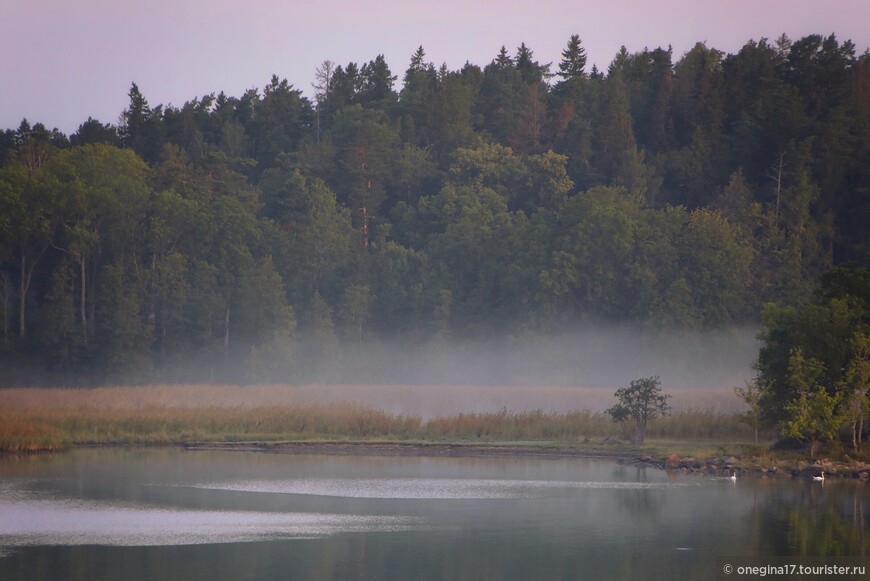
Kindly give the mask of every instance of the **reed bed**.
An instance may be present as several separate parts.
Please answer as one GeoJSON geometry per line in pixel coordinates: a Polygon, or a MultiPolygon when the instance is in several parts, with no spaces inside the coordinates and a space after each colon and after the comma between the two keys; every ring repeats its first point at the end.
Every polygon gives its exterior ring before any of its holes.
{"type": "Polygon", "coordinates": [[[434,418],[425,423],[423,427],[424,435],[431,439],[443,439],[520,440],[554,440],[558,441],[575,440],[580,438],[616,436],[619,432],[618,427],[602,414],[592,413],[587,410],[575,410],[564,413],[540,411],[512,412],[504,408],[496,413],[472,413],[434,418]]]}
{"type": "Polygon", "coordinates": [[[242,408],[142,408],[133,410],[84,408],[69,410],[34,410],[13,415],[7,410],[0,412],[0,450],[16,452],[27,450],[21,446],[32,440],[40,445],[33,450],[55,449],[78,444],[163,444],[196,441],[258,441],[335,439],[407,439],[419,433],[421,421],[419,417],[398,415],[349,403],[242,408]]]}
{"type": "Polygon", "coordinates": [[[754,431],[751,426],[742,420],[741,414],[733,413],[721,413],[708,409],[692,408],[674,412],[670,415],[650,423],[647,432],[647,436],[654,439],[669,440],[695,439],[706,440],[742,441],[749,442],[754,439],[754,431]]]}
{"type": "MultiPolygon", "coordinates": [[[[616,425],[604,413],[593,413],[587,410],[575,410],[564,413],[536,411],[516,413],[503,409],[495,413],[477,413],[435,418],[423,424],[423,432],[427,438],[498,440],[538,440],[559,441],[586,440],[594,438],[616,438],[629,439],[634,428],[633,424],[616,425]]],[[[676,440],[704,440],[722,442],[747,442],[753,440],[753,432],[749,426],[742,422],[739,414],[697,409],[678,411],[672,415],[655,420],[648,425],[647,437],[653,439],[676,440]]]]}
{"type": "MultiPolygon", "coordinates": [[[[425,419],[471,413],[498,412],[502,407],[519,412],[539,410],[556,411],[583,409],[600,412],[614,404],[613,388],[578,386],[537,386],[357,384],[351,385],[316,384],[290,385],[277,384],[244,386],[204,384],[178,385],[157,384],[137,387],[121,386],[86,389],[32,388],[0,389],[0,409],[43,409],[47,404],[53,408],[76,409],[87,407],[123,409],[224,407],[234,408],[266,407],[314,403],[355,402],[397,414],[418,415],[425,419]]],[[[744,406],[730,388],[693,388],[665,389],[673,396],[670,402],[674,410],[707,409],[728,413],[742,410],[744,406]]]]}
{"type": "MultiPolygon", "coordinates": [[[[50,451],[81,444],[165,444],[185,442],[246,441],[376,440],[383,441],[536,441],[572,443],[627,436],[633,426],[614,424],[604,413],[580,409],[557,411],[502,409],[440,415],[424,419],[421,414],[397,413],[354,401],[311,401],[290,390],[281,390],[273,386],[152,386],[85,389],[49,389],[21,388],[0,390],[0,452],[50,451]]],[[[690,407],[649,424],[648,438],[661,440],[752,441],[751,429],[740,421],[738,413],[690,407]]]]}
{"type": "Polygon", "coordinates": [[[24,453],[47,452],[62,450],[69,445],[63,433],[52,425],[37,418],[29,417],[16,417],[6,412],[0,412],[0,452],[15,453],[24,453]]]}

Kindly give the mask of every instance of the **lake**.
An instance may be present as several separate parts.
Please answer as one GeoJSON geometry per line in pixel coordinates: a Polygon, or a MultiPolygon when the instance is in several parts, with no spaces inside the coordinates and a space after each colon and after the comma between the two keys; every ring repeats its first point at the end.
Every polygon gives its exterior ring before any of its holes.
{"type": "Polygon", "coordinates": [[[865,531],[870,515],[870,486],[855,480],[812,481],[804,479],[744,477],[736,481],[621,464],[610,460],[566,458],[479,458],[298,455],[244,452],[106,448],[76,450],[63,454],[0,459],[0,580],[40,580],[361,579],[713,579],[718,555],[868,555],[870,543],[865,531]]]}

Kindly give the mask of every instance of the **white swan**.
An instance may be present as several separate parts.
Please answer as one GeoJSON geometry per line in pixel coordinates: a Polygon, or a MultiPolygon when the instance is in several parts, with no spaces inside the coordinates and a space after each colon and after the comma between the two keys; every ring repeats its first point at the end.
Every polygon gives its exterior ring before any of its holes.
{"type": "Polygon", "coordinates": [[[824,473],[823,471],[818,475],[813,475],[812,478],[813,481],[822,482],[824,482],[824,473]]]}
{"type": "Polygon", "coordinates": [[[731,475],[729,477],[730,480],[736,482],[737,478],[737,476],[736,471],[732,471],[731,475]]]}

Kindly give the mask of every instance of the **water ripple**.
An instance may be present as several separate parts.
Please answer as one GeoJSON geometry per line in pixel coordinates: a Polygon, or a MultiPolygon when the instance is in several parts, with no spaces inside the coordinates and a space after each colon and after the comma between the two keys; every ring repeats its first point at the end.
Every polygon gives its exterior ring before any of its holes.
{"type": "Polygon", "coordinates": [[[333,478],[328,479],[244,480],[196,483],[194,488],[243,492],[307,495],[353,498],[384,499],[486,499],[531,498],[539,496],[546,491],[579,489],[638,490],[684,487],[689,483],[653,482],[581,481],[510,480],[490,479],[347,479],[333,478]]]}
{"type": "Polygon", "coordinates": [[[315,513],[298,513],[201,510],[176,510],[160,508],[118,505],[103,502],[29,499],[18,499],[0,499],[0,547],[47,545],[86,545],[141,546],[244,542],[304,537],[309,538],[349,532],[364,532],[404,530],[418,524],[418,519],[402,517],[368,516],[315,513]]]}

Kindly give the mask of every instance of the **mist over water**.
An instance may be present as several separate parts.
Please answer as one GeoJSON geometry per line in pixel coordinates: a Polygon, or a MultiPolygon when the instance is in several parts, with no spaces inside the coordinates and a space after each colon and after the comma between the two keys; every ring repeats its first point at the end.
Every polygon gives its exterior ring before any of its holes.
{"type": "Polygon", "coordinates": [[[349,346],[334,366],[325,370],[322,380],[342,383],[536,386],[572,386],[614,388],[626,386],[633,379],[658,375],[666,388],[729,388],[740,385],[753,376],[752,365],[758,353],[757,329],[735,328],[720,331],[658,333],[611,327],[554,335],[512,337],[508,336],[473,341],[437,342],[422,346],[411,346],[390,342],[371,342],[349,346]]]}
{"type": "Polygon", "coordinates": [[[106,388],[65,393],[62,389],[48,400],[4,390],[3,402],[17,409],[82,406],[90,408],[238,408],[319,403],[350,402],[425,419],[471,412],[524,411],[565,412],[576,410],[602,412],[614,403],[614,391],[635,379],[658,375],[673,410],[696,409],[731,412],[745,408],[732,390],[754,376],[752,365],[759,352],[755,329],[746,327],[704,332],[644,332],[628,327],[608,327],[551,335],[502,335],[483,340],[447,339],[421,344],[398,341],[369,341],[327,345],[300,339],[287,351],[263,349],[255,357],[231,357],[223,370],[191,362],[170,371],[147,376],[137,381],[119,379],[106,388]]]}
{"type": "Polygon", "coordinates": [[[635,379],[657,375],[675,410],[694,408],[731,412],[744,408],[732,390],[755,376],[751,366],[758,353],[757,329],[746,327],[709,331],[652,332],[629,327],[598,327],[555,335],[506,335],[474,340],[442,340],[420,345],[391,341],[369,341],[342,345],[340,350],[314,350],[315,357],[301,361],[285,383],[293,385],[296,401],[352,401],[393,412],[430,417],[471,412],[494,412],[503,408],[515,412],[536,410],[564,412],[581,408],[599,413],[613,404],[613,392],[635,379]]]}
{"type": "MultiPolygon", "coordinates": [[[[753,377],[752,364],[758,353],[757,328],[747,326],[715,330],[661,331],[613,325],[588,327],[571,332],[538,334],[527,331],[475,338],[443,337],[421,342],[398,336],[389,339],[367,337],[360,340],[312,338],[303,333],[284,343],[263,345],[255,349],[242,349],[205,360],[188,359],[132,383],[293,384],[479,385],[504,386],[571,386],[613,388],[627,386],[630,380],[658,375],[664,388],[733,388],[753,377]]],[[[130,380],[119,378],[113,384],[129,384],[130,380]]]]}

